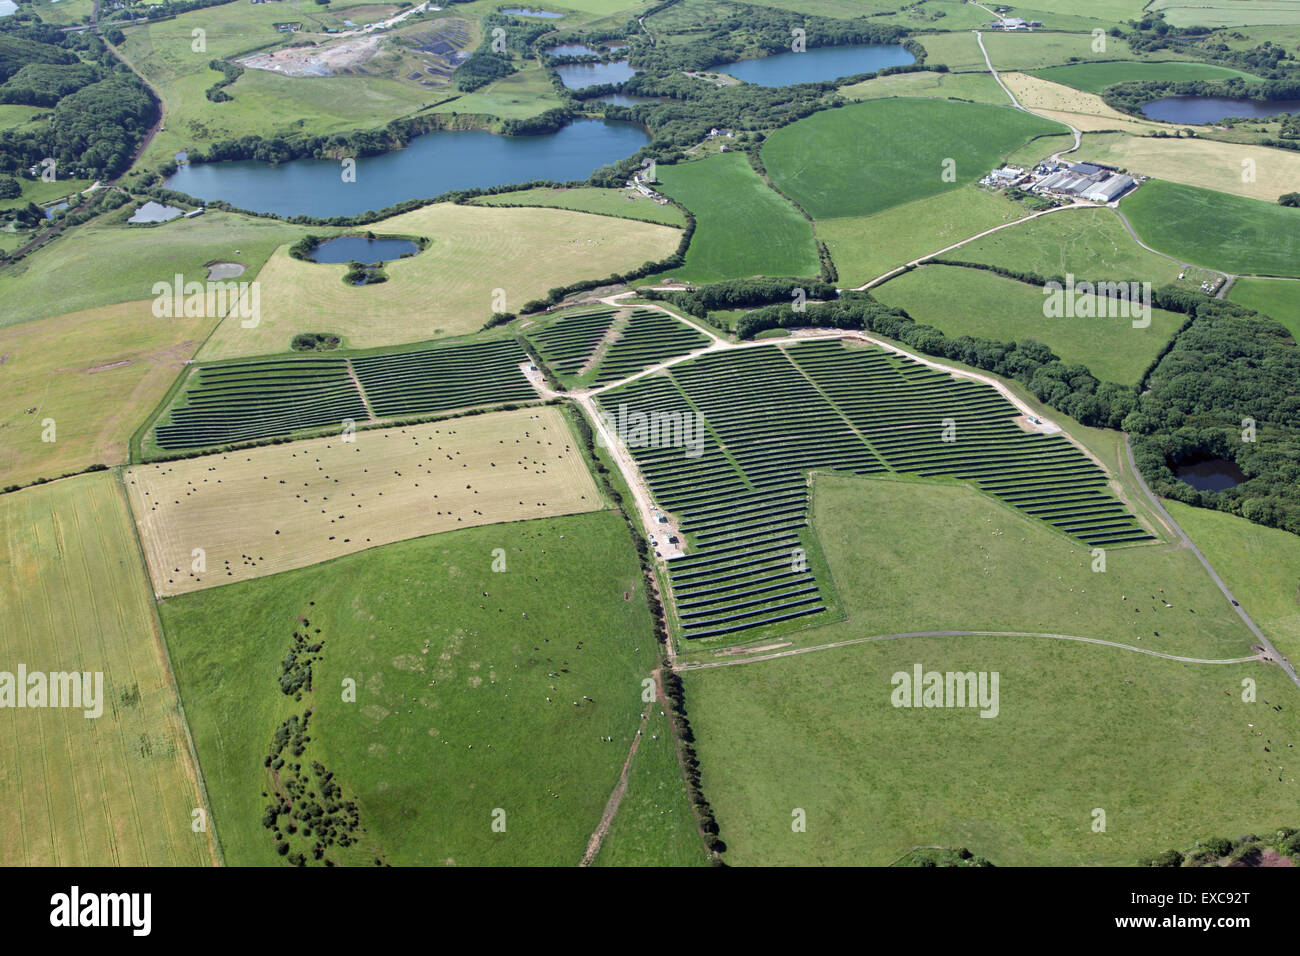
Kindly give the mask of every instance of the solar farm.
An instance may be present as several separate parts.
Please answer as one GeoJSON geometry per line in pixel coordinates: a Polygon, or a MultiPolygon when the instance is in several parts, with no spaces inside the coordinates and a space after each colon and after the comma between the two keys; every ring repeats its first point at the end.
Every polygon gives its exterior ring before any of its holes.
{"type": "Polygon", "coordinates": [[[209,447],[287,435],[305,430],[340,426],[347,421],[360,422],[408,416],[429,415],[456,409],[535,400],[538,396],[519,367],[528,357],[513,339],[490,341],[342,358],[291,358],[201,366],[192,372],[170,406],[150,430],[155,446],[165,451],[209,447]]]}
{"type": "Polygon", "coordinates": [[[609,308],[566,315],[538,330],[524,333],[537,349],[539,355],[558,375],[574,384],[608,385],[654,364],[678,357],[710,345],[711,338],[692,326],[656,309],[617,310],[609,308]]]}
{"type": "Polygon", "coordinates": [[[1149,540],[1153,537],[1109,490],[1105,473],[1064,436],[1028,431],[1015,421],[1020,411],[989,385],[962,379],[878,349],[828,341],[795,345],[747,347],[701,356],[672,366],[666,375],[651,376],[599,394],[598,403],[606,415],[617,416],[621,405],[662,421],[700,415],[707,435],[700,452],[633,440],[627,442],[659,506],[676,517],[688,543],[686,555],[669,561],[668,572],[682,636],[688,639],[733,636],[827,611],[816,577],[803,556],[801,534],[807,523],[808,471],[819,468],[862,475],[893,473],[925,478],[961,480],[1090,546],[1114,546],[1149,540]]]}

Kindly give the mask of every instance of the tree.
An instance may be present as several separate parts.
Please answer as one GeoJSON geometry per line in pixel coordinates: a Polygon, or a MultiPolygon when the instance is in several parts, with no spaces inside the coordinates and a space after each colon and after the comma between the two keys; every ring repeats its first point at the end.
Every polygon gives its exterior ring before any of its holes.
{"type": "Polygon", "coordinates": [[[11,177],[0,177],[0,199],[11,199],[19,197],[22,191],[20,183],[15,179],[11,177]]]}
{"type": "Polygon", "coordinates": [[[1290,192],[1279,197],[1278,202],[1280,205],[1290,207],[1300,207],[1300,192],[1290,192]]]}

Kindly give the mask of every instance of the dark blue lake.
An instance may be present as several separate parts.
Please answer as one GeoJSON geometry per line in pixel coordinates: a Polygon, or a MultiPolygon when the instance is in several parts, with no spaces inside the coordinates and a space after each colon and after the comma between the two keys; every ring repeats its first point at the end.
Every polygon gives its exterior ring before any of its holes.
{"type": "Polygon", "coordinates": [[[355,261],[368,265],[399,259],[403,254],[416,254],[420,247],[412,240],[395,238],[375,239],[359,236],[344,236],[321,242],[310,255],[311,261],[322,263],[344,263],[355,261]]]}
{"type": "Polygon", "coordinates": [[[506,137],[483,131],[436,131],[415,138],[406,149],[357,160],[355,182],[344,182],[339,160],[299,159],[275,166],[252,161],[240,161],[185,165],[165,181],[167,186],[207,200],[223,200],[241,208],[287,216],[349,216],[390,206],[409,199],[429,198],[451,190],[499,185],[542,179],[565,181],[586,178],[597,168],[633,154],[650,140],[644,129],[632,124],[583,119],[547,135],[506,137]]]}
{"type": "Polygon", "coordinates": [[[783,86],[806,82],[826,81],[861,73],[874,72],[886,67],[908,65],[915,62],[915,57],[900,45],[884,45],[865,44],[857,45],[813,48],[801,53],[792,52],[715,66],[712,70],[729,74],[741,80],[764,86],[783,86]]]}
{"type": "Polygon", "coordinates": [[[1174,96],[1152,101],[1142,106],[1142,113],[1149,118],[1163,122],[1188,125],[1212,124],[1229,117],[1267,118],[1283,113],[1300,113],[1300,100],[1260,101],[1242,98],[1192,96],[1174,96]]]}
{"type": "Polygon", "coordinates": [[[570,64],[560,66],[556,68],[565,87],[569,89],[581,89],[591,86],[609,83],[618,84],[626,81],[638,73],[624,60],[604,63],[570,64]]]}

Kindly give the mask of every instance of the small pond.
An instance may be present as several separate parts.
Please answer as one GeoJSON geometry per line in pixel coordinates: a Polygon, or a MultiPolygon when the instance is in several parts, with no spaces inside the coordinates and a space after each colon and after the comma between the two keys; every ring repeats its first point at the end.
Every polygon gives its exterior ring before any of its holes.
{"type": "Polygon", "coordinates": [[[1234,461],[1221,458],[1198,458],[1169,464],[1178,479],[1201,491],[1220,491],[1235,487],[1249,478],[1234,461]]]}
{"type": "Polygon", "coordinates": [[[344,263],[355,261],[368,265],[399,259],[402,255],[419,253],[419,245],[412,240],[396,238],[372,239],[362,236],[344,236],[323,241],[314,249],[309,258],[317,263],[344,263]]]}
{"type": "Polygon", "coordinates": [[[579,89],[607,83],[616,84],[624,82],[633,77],[638,71],[630,67],[627,60],[601,63],[568,64],[556,68],[565,87],[569,89],[579,89]]]}

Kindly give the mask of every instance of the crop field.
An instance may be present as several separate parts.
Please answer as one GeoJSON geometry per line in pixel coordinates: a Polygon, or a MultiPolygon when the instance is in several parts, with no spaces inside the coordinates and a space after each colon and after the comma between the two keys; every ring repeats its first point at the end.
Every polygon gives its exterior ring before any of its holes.
{"type": "MultiPolygon", "coordinates": [[[[818,237],[827,245],[838,272],[840,284],[846,287],[860,286],[911,260],[931,253],[1005,222],[1010,222],[1029,214],[1024,206],[972,185],[899,205],[869,216],[827,219],[817,222],[818,237]]],[[[1020,226],[999,235],[1026,227],[1020,226]]],[[[949,254],[961,255],[960,249],[949,254]]]]}
{"type": "Polygon", "coordinates": [[[1266,202],[1275,202],[1279,195],[1300,186],[1300,153],[1245,144],[1228,143],[1200,138],[1158,138],[1133,136],[1115,133],[1086,134],[1079,157],[1126,169],[1132,172],[1183,184],[1216,190],[1266,202]]]}
{"type": "Polygon", "coordinates": [[[0,487],[25,484],[39,478],[53,478],[98,463],[109,465],[127,461],[130,434],[155,408],[215,322],[208,319],[153,320],[146,303],[125,303],[0,329],[0,487]]]}
{"type": "MultiPolygon", "coordinates": [[[[320,760],[359,811],[359,847],[327,847],[330,860],[354,854],[399,865],[575,865],[582,857],[641,723],[641,683],[660,662],[639,570],[622,518],[609,512],[466,529],[393,545],[265,579],[167,600],[161,611],[217,816],[226,861],[236,866],[277,863],[274,835],[261,824],[272,779],[263,764],[277,724],[311,707],[310,737],[303,760],[320,760]],[[282,694],[275,680],[295,629],[309,627],[322,644],[301,702],[282,694]],[[356,681],[355,703],[343,702],[338,689],[345,677],[356,681]],[[504,813],[504,833],[492,830],[498,810],[504,813]],[[505,571],[491,570],[499,548],[505,571]]],[[[649,865],[690,859],[694,826],[675,759],[663,759],[663,723],[648,724],[630,770],[629,789],[609,837],[611,863],[649,865]]]]}
{"type": "Polygon", "coordinates": [[[129,468],[125,479],[156,593],[165,596],[265,576],[399,540],[470,526],[597,510],[602,499],[575,445],[568,425],[558,408],[544,407],[492,413],[430,424],[358,432],[349,439],[332,437],[129,468]]]}
{"type": "Polygon", "coordinates": [[[545,296],[551,288],[588,278],[601,278],[668,257],[680,242],[680,230],[668,226],[559,209],[478,207],[439,203],[383,220],[368,228],[381,234],[431,237],[431,244],[417,255],[385,264],[388,281],[378,285],[352,286],[342,282],[348,266],[317,263],[291,258],[285,248],[275,252],[257,277],[261,285],[260,320],[255,328],[245,328],[235,314],[225,320],[201,350],[200,359],[211,360],[288,352],[293,335],[300,332],[326,332],[342,336],[346,347],[361,348],[396,345],[476,331],[501,305],[498,289],[504,296],[504,311],[517,311],[526,301],[545,296]],[[303,300],[313,303],[310,310],[302,309],[303,300]]]}
{"type": "Polygon", "coordinates": [[[1093,281],[1105,279],[1132,281],[1149,281],[1156,287],[1176,282],[1181,268],[1177,263],[1142,248],[1130,236],[1117,215],[1108,208],[1070,210],[1042,217],[976,240],[946,254],[944,258],[988,264],[1046,275],[1073,275],[1093,281]]]}
{"type": "MultiPolygon", "coordinates": [[[[112,221],[134,211],[134,202],[95,221],[78,226],[20,261],[0,268],[0,298],[6,303],[0,315],[0,326],[120,303],[137,302],[141,320],[152,322],[150,297],[156,282],[173,283],[178,273],[187,282],[207,280],[206,264],[216,261],[240,263],[246,270],[236,281],[251,281],[277,246],[295,241],[309,230],[283,222],[211,210],[196,219],[179,219],[158,227],[132,227],[112,221]],[[57,297],[48,293],[58,288],[57,297]]],[[[329,227],[314,227],[315,234],[331,235],[338,231],[329,227]]]]}
{"type": "Polygon", "coordinates": [[[1154,248],[1195,264],[1243,275],[1300,276],[1300,210],[1180,184],[1151,180],[1122,201],[1121,208],[1142,240],[1154,248]]]}
{"type": "Polygon", "coordinates": [[[208,832],[192,832],[193,810],[204,807],[179,705],[123,496],[114,475],[102,472],[0,496],[0,531],[5,541],[5,561],[0,564],[0,656],[11,674],[24,664],[30,674],[58,672],[102,673],[101,697],[82,706],[6,711],[7,732],[0,747],[0,810],[5,837],[0,843],[0,866],[204,866],[217,862],[208,832]]]}
{"type": "Polygon", "coordinates": [[[865,100],[899,96],[948,98],[1000,105],[1007,103],[1007,97],[989,73],[943,73],[923,71],[919,72],[893,74],[842,87],[839,92],[848,99],[865,100]]]}
{"type": "Polygon", "coordinates": [[[1107,87],[1118,83],[1135,82],[1204,80],[1217,81],[1238,78],[1255,81],[1259,78],[1244,72],[1208,63],[1179,61],[1112,61],[1074,64],[1033,71],[1032,75],[1090,93],[1100,93],[1107,87]]]}
{"type": "Polygon", "coordinates": [[[1217,27],[1271,24],[1300,24],[1300,4],[1292,0],[1254,0],[1249,4],[1228,0],[1156,0],[1151,5],[1151,9],[1163,12],[1169,25],[1180,27],[1193,26],[1210,26],[1217,27]]]}
{"type": "Polygon", "coordinates": [[[537,400],[537,394],[519,368],[528,357],[514,340],[500,340],[342,357],[299,357],[291,359],[224,363],[195,368],[154,426],[143,451],[187,449],[249,441],[327,427],[341,429],[345,423],[422,415],[507,402],[537,400]]]}
{"type": "Polygon", "coordinates": [[[1001,74],[1002,80],[1026,108],[1073,126],[1083,131],[1120,130],[1138,134],[1147,134],[1156,130],[1170,131],[1170,125],[1136,118],[1109,107],[1099,95],[1082,91],[1026,73],[1009,72],[1001,74]]]}
{"type": "MultiPolygon", "coordinates": [[[[1170,847],[1187,848],[1209,829],[1237,834],[1281,825],[1297,797],[1291,771],[1278,773],[1277,750],[1300,739],[1294,707],[1276,712],[1261,702],[1283,700],[1291,685],[1279,668],[1253,662],[1231,665],[1186,664],[1127,650],[1040,637],[956,636],[884,640],[733,666],[717,654],[697,657],[708,668],[683,674],[708,794],[732,865],[836,863],[883,866],[916,845],[966,846],[998,865],[1129,865],[1170,847]],[[926,670],[1000,673],[997,718],[983,720],[973,708],[896,709],[890,705],[893,673],[926,670]],[[1239,696],[1243,676],[1258,681],[1260,703],[1246,705],[1239,696]],[[807,833],[791,834],[791,807],[806,809],[807,833]],[[1099,806],[1108,814],[1105,835],[1091,832],[1092,811],[1099,806]],[[1212,788],[1188,784],[1205,778],[1223,781],[1212,788]],[[953,767],[936,778],[934,766],[953,767]]],[[[1250,635],[1188,549],[1108,549],[1106,573],[1094,573],[1090,553],[959,485],[818,474],[814,483],[811,522],[845,606],[847,618],[804,636],[815,645],[923,630],[957,629],[1065,634],[1113,641],[1129,647],[1219,660],[1249,656],[1250,635]],[[945,582],[942,601],[934,597],[935,580],[945,582]]]]}
{"type": "Polygon", "coordinates": [[[762,148],[763,160],[775,185],[805,208],[816,220],[872,214],[899,204],[956,189],[979,178],[998,164],[1001,157],[1038,135],[1061,132],[1058,125],[1012,108],[934,99],[898,98],[871,101],[817,113],[772,133],[762,148]]]}
{"type": "MultiPolygon", "coordinates": [[[[871,290],[885,304],[905,309],[916,321],[934,326],[951,336],[967,335],[1007,342],[1034,339],[1051,348],[1064,362],[1085,364],[1100,380],[1134,386],[1187,317],[1152,307],[1148,327],[1135,327],[1133,314],[1121,314],[1122,303],[1087,295],[1088,304],[1076,301],[1076,310],[1090,309],[1097,317],[1046,317],[1044,288],[980,270],[934,264],[915,270],[871,290]]],[[[1089,281],[1136,281],[1131,276],[1089,275],[1076,278],[1089,281]]]]}
{"type": "Polygon", "coordinates": [[[1198,547],[1262,630],[1282,654],[1293,661],[1300,661],[1300,537],[1280,529],[1264,527],[1238,516],[1166,500],[1164,506],[1198,547]]]}
{"type": "Polygon", "coordinates": [[[814,573],[791,558],[806,522],[809,469],[830,469],[861,474],[893,473],[960,479],[1090,545],[1122,544],[1151,538],[1107,488],[1106,475],[1063,436],[1029,433],[1014,422],[1015,408],[991,388],[870,348],[848,348],[835,341],[789,347],[766,346],[706,355],[672,367],[667,376],[653,376],[601,394],[598,401],[608,415],[640,411],[662,422],[701,416],[706,432],[693,448],[633,432],[626,439],[659,506],[676,517],[689,542],[688,555],[670,560],[668,570],[682,636],[691,639],[728,636],[826,611],[814,573]]]}
{"type": "Polygon", "coordinates": [[[811,225],[793,206],[766,185],[739,152],[676,165],[659,165],[657,169],[662,191],[690,209],[698,221],[683,267],[665,273],[684,281],[705,282],[758,275],[777,276],[816,275],[820,269],[811,225]]]}
{"type": "Polygon", "coordinates": [[[585,212],[597,213],[681,227],[685,226],[685,217],[677,207],[670,205],[661,205],[633,190],[594,187],[562,188],[539,187],[515,192],[482,196],[471,200],[471,204],[489,206],[532,206],[562,208],[585,212]]]}
{"type": "Polygon", "coordinates": [[[1233,286],[1228,295],[1230,301],[1262,313],[1280,322],[1289,329],[1296,340],[1300,342],[1300,282],[1284,280],[1254,279],[1239,279],[1233,286]]]}

